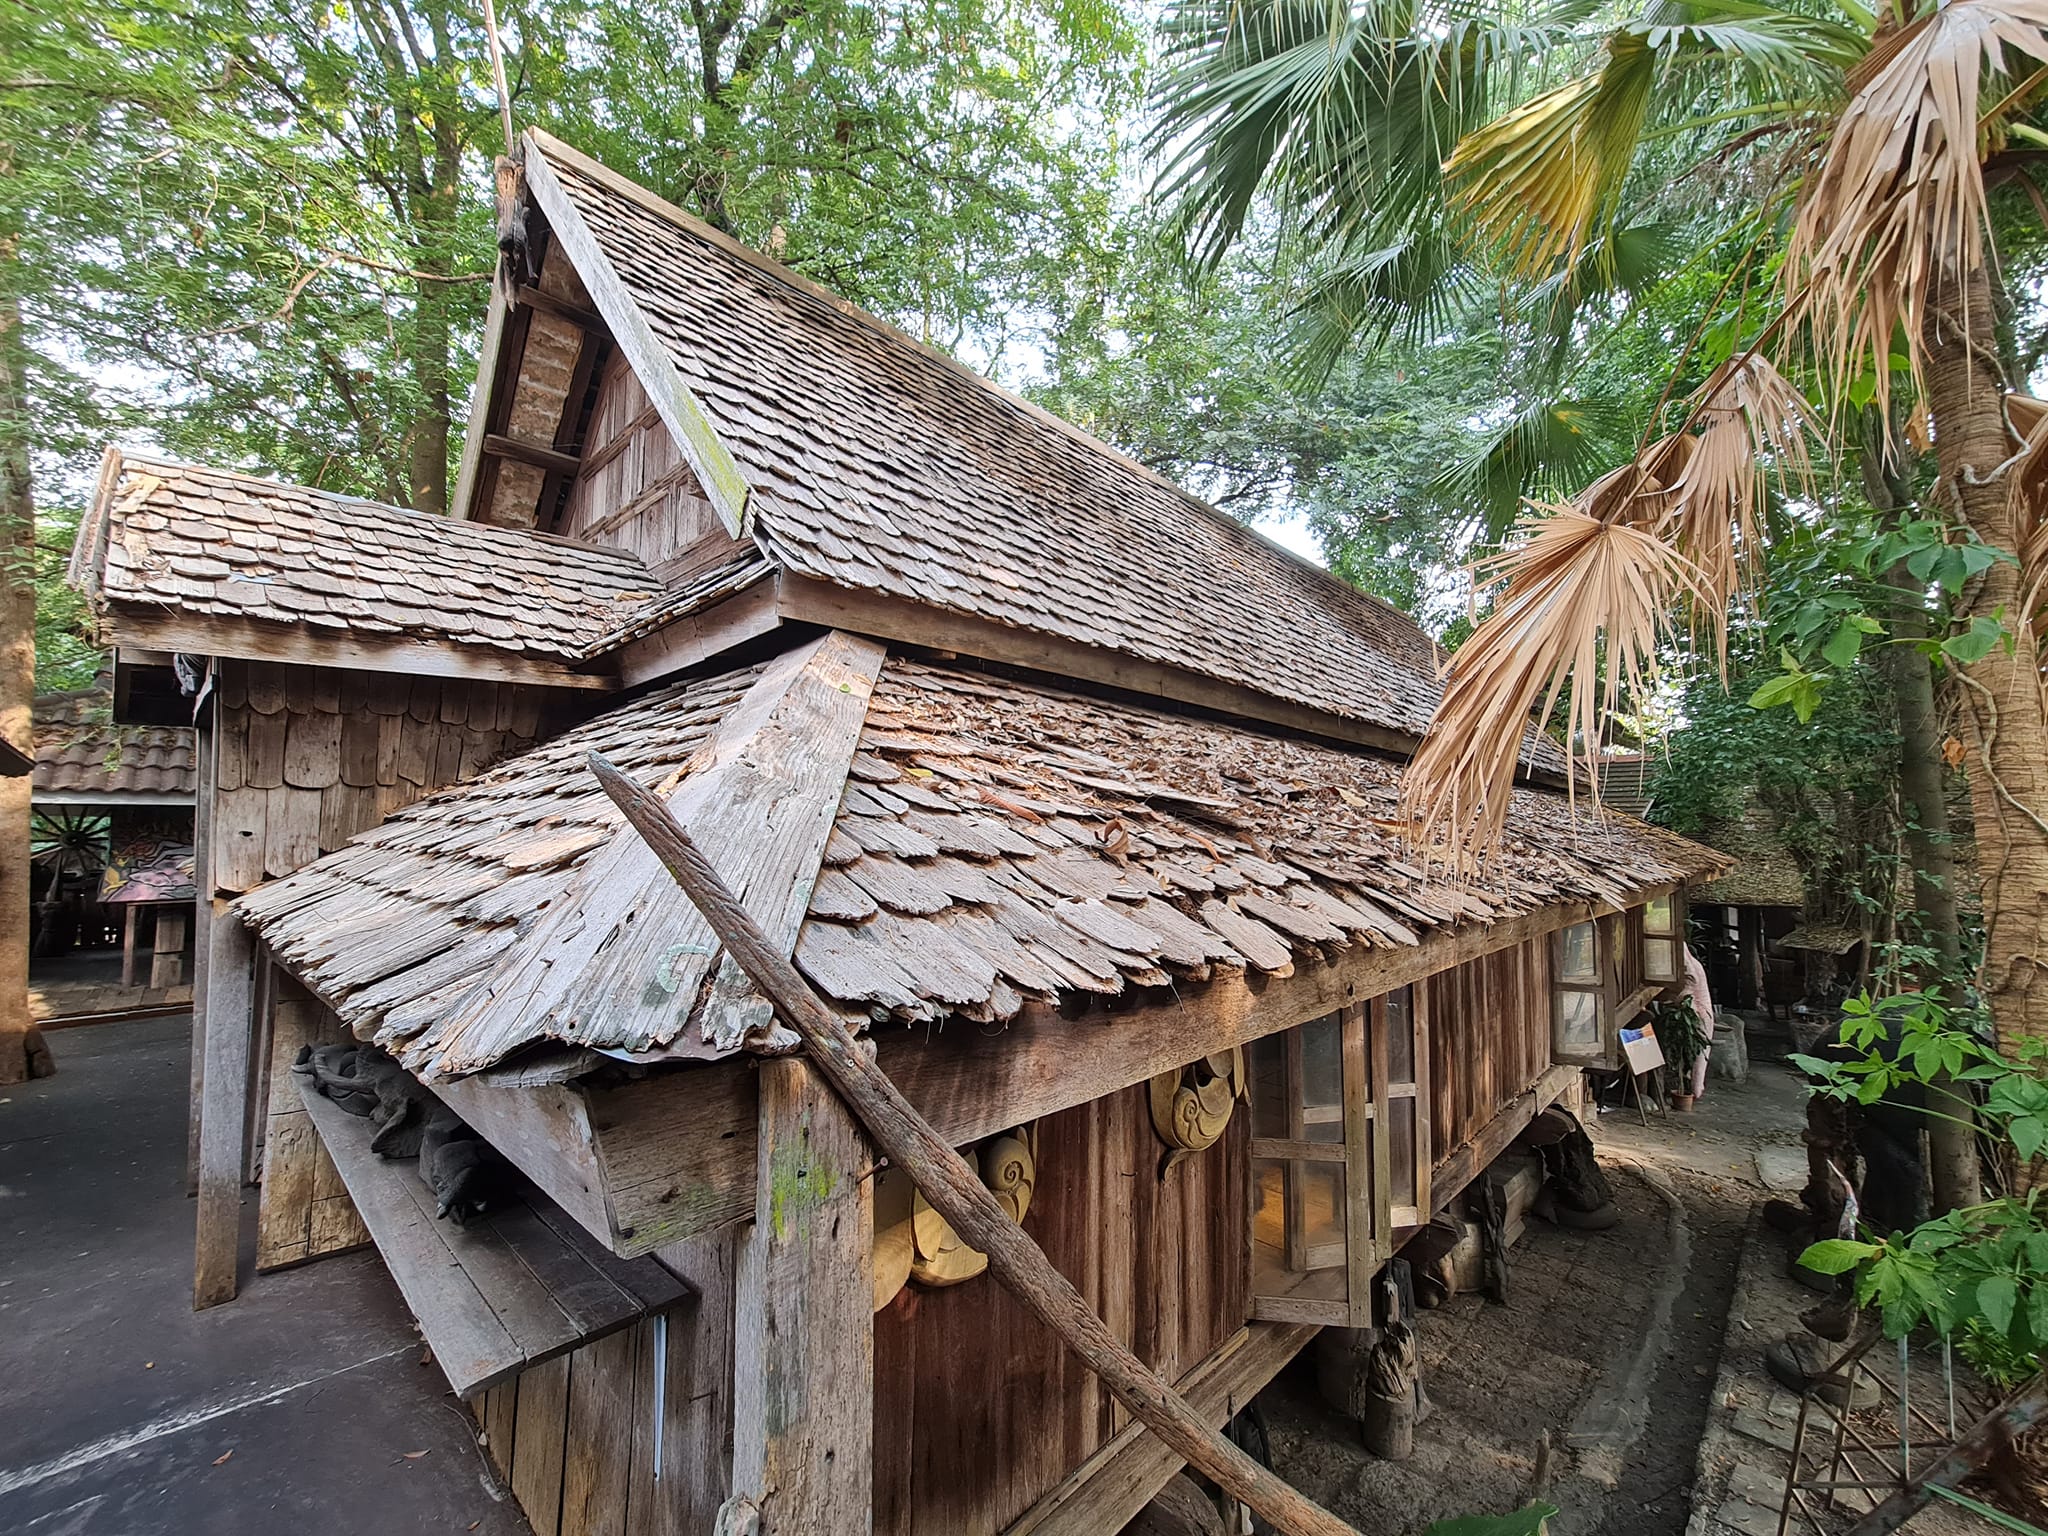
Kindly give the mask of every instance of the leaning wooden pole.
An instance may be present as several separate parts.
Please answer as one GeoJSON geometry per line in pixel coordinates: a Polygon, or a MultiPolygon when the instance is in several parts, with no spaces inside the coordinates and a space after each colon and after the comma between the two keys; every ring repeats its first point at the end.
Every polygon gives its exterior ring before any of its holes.
{"type": "Polygon", "coordinates": [[[1007,1213],[960,1156],[910,1104],[755,922],[659,798],[593,752],[588,763],[605,789],[699,910],[728,953],[802,1041],[817,1066],[883,1153],[905,1172],[965,1243],[988,1254],[990,1270],[1019,1301],[1044,1322],[1123,1403],[1175,1453],[1272,1524],[1284,1536],[1358,1536],[1354,1529],[1293,1489],[1208,1425],[1167,1382],[1131,1353],[1007,1213]]]}

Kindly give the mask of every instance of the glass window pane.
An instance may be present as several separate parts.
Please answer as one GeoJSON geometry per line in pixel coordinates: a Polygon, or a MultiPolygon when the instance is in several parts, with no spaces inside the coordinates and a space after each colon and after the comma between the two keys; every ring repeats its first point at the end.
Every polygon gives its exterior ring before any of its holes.
{"type": "Polygon", "coordinates": [[[1597,981],[1597,953],[1595,924],[1589,922],[1569,927],[1561,931],[1558,950],[1559,979],[1569,981],[1597,981]]]}
{"type": "Polygon", "coordinates": [[[1345,1264],[1346,1210],[1344,1165],[1336,1163],[1299,1163],[1289,1171],[1301,1183],[1301,1239],[1306,1252],[1305,1269],[1322,1269],[1345,1264]]]}
{"type": "Polygon", "coordinates": [[[1560,991],[1557,995],[1559,1024],[1558,1047],[1569,1054],[1596,1053],[1600,1046],[1598,994],[1591,992],[1560,991]]]}
{"type": "Polygon", "coordinates": [[[1410,1083],[1416,1081],[1414,1032],[1410,989],[1403,988],[1386,996],[1385,1015],[1388,1034],[1387,1060],[1389,1081],[1395,1083],[1410,1083]]]}
{"type": "Polygon", "coordinates": [[[1255,1137],[1283,1139],[1290,1135],[1289,1110],[1286,1085],[1285,1058],[1286,1035],[1282,1033],[1253,1042],[1248,1049],[1248,1070],[1252,1133],[1255,1137]]]}
{"type": "Polygon", "coordinates": [[[1673,913],[1673,898],[1668,894],[1646,903],[1643,909],[1645,932],[1652,934],[1668,935],[1672,933],[1673,913]]]}
{"type": "Polygon", "coordinates": [[[1253,1164],[1253,1214],[1252,1218],[1254,1289],[1264,1295],[1285,1290],[1285,1198],[1286,1164],[1276,1160],[1254,1159],[1253,1164]]]}
{"type": "Polygon", "coordinates": [[[1669,981],[1676,978],[1675,940],[1668,938],[1646,938],[1643,945],[1643,967],[1646,980],[1669,981]]]}
{"type": "Polygon", "coordinates": [[[1341,1031],[1337,1016],[1331,1015],[1300,1025],[1302,1060],[1302,1101],[1304,1106],[1341,1106],[1344,1099],[1341,1031]]]}
{"type": "Polygon", "coordinates": [[[1417,1102],[1412,1096],[1392,1099],[1388,1106],[1389,1121],[1391,1202],[1395,1205],[1415,1205],[1417,1196],[1416,1155],[1417,1102]]]}

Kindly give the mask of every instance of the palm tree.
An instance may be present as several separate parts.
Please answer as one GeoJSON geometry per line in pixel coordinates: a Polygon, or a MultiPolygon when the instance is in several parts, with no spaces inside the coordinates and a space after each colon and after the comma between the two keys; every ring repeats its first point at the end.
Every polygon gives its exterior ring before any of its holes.
{"type": "Polygon", "coordinates": [[[1987,929],[1980,989],[2003,1039],[2048,1038],[2048,706],[2042,682],[2041,600],[2048,562],[2048,422],[2002,378],[1989,230],[1994,186],[2018,182],[2048,141],[2034,115],[2048,72],[2048,0],[1906,0],[1870,13],[1845,0],[1832,16],[1726,0],[1652,4],[1617,25],[1586,5],[1531,20],[1517,10],[1295,0],[1237,10],[1227,0],[1183,0],[1166,88],[1171,188],[1200,251],[1228,243],[1261,190],[1293,214],[1299,237],[1321,248],[1327,278],[1304,297],[1302,323],[1325,353],[1332,334],[1371,337],[1484,281],[1572,286],[1644,204],[1674,201],[1712,172],[1724,202],[1693,222],[1750,237],[1720,296],[1742,343],[1688,392],[1689,343],[1635,455],[1575,495],[1528,510],[1510,546],[1476,571],[1493,593],[1491,615],[1453,659],[1443,704],[1407,775],[1407,807],[1425,844],[1480,862],[1500,833],[1519,735],[1532,710],[1567,696],[1575,751],[1592,758],[1616,697],[1641,678],[1684,611],[1720,627],[1762,550],[1755,514],[1768,474],[1801,477],[1811,442],[1831,450],[1848,400],[1889,409],[1894,370],[1930,426],[1938,477],[1931,501],[1962,536],[2019,557],[1992,564],[1965,593],[1964,617],[2000,623],[2003,640],[1957,668],[1987,929]],[[1785,375],[1817,380],[1817,410],[1785,375]]]}

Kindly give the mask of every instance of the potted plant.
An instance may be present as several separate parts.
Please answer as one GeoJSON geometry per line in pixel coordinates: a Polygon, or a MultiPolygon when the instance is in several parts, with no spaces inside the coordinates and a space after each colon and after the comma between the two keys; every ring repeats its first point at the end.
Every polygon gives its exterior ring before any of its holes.
{"type": "Polygon", "coordinates": [[[1691,1088],[1695,1063],[1709,1050],[1709,1042],[1690,997],[1653,1003],[1650,1010],[1654,1031],[1667,1062],[1672,1069],[1674,1086],[1670,1096],[1673,1108],[1689,1112],[1695,1103],[1691,1088]]]}

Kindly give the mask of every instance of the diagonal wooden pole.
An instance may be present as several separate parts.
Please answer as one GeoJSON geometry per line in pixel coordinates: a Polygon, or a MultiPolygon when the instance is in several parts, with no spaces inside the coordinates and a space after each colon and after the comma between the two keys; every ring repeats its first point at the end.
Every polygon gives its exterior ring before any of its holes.
{"type": "Polygon", "coordinates": [[[1262,1467],[1202,1419],[1168,1383],[1130,1352],[1001,1206],[958,1154],[910,1104],[762,931],[659,798],[593,752],[588,766],[704,917],[728,953],[802,1041],[813,1061],[883,1153],[904,1170],[964,1242],[986,1253],[997,1279],[1058,1336],[1131,1412],[1177,1454],[1274,1526],[1284,1536],[1359,1536],[1356,1531],[1262,1467]]]}

